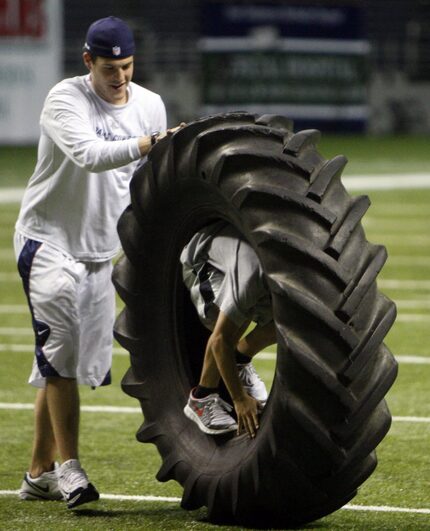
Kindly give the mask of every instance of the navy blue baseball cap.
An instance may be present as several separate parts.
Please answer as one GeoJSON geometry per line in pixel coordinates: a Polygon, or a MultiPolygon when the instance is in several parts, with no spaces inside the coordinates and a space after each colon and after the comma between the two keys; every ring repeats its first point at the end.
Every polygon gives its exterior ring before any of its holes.
{"type": "Polygon", "coordinates": [[[89,52],[95,56],[99,56],[107,58],[120,59],[134,55],[135,51],[135,44],[133,34],[128,25],[122,20],[116,17],[111,16],[97,20],[92,23],[88,30],[84,50],[89,52]]]}

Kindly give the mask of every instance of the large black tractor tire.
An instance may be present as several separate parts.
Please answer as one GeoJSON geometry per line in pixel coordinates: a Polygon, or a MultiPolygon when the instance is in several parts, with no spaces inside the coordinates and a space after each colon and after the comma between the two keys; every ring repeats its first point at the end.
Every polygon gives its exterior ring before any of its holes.
{"type": "Polygon", "coordinates": [[[397,363],[382,341],[396,318],[395,304],[377,291],[376,278],[386,259],[385,247],[368,243],[360,222],[370,203],[366,196],[350,197],[339,179],[346,161],[342,155],[326,161],[316,150],[319,132],[311,129],[293,134],[290,122],[283,117],[234,113],[198,120],[153,147],[148,160],[135,174],[131,183],[131,204],[121,216],[118,228],[125,255],[116,266],[113,279],[125,306],[114,327],[117,340],[130,352],[131,366],[122,381],[124,391],[140,401],[145,420],[137,434],[138,441],[155,443],[163,461],[157,477],[160,481],[177,480],[183,487],[182,507],[192,510],[206,505],[211,522],[234,522],[244,526],[296,526],[331,513],[349,501],[376,466],[375,449],[390,428],[391,418],[384,399],[397,374],[397,363]],[[245,436],[207,436],[182,413],[191,387],[197,384],[207,334],[199,323],[181,279],[180,251],[195,231],[218,218],[233,224],[254,248],[262,264],[271,291],[277,335],[276,368],[269,398],[260,420],[260,428],[255,440],[245,436]]]}

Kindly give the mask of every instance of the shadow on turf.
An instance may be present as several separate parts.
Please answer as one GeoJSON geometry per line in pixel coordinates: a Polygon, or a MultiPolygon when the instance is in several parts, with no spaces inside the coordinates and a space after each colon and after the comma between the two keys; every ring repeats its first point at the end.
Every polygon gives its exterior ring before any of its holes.
{"type": "MultiPolygon", "coordinates": [[[[72,512],[78,517],[97,518],[107,518],[112,519],[133,516],[137,519],[142,518],[151,519],[151,517],[155,518],[154,524],[159,521],[159,517],[165,519],[167,515],[174,520],[184,524],[184,521],[192,521],[222,529],[228,528],[247,529],[250,531],[268,529],[263,527],[253,527],[245,528],[242,526],[234,523],[216,524],[208,520],[203,509],[199,511],[191,512],[185,511],[179,507],[173,507],[166,509],[167,508],[140,509],[132,510],[128,509],[124,510],[120,509],[92,509],[78,508],[72,512]]],[[[278,528],[286,531],[291,530],[310,529],[314,529],[318,528],[322,529],[331,527],[321,522],[313,522],[300,527],[278,528]]],[[[147,520],[146,524],[151,524],[147,520]]],[[[276,529],[271,526],[270,529],[276,529]]]]}

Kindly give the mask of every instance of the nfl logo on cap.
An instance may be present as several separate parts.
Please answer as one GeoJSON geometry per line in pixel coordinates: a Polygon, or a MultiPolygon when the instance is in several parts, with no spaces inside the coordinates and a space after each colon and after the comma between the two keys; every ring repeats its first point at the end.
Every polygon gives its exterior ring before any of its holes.
{"type": "Polygon", "coordinates": [[[122,20],[116,17],[110,16],[105,18],[97,20],[90,26],[87,33],[85,49],[89,51],[96,56],[119,59],[134,55],[135,51],[135,44],[133,34],[128,25],[122,20]]]}

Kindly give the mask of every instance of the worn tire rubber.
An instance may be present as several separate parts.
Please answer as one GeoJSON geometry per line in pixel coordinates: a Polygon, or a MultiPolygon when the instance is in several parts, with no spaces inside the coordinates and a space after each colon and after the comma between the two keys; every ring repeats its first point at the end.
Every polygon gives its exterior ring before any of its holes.
{"type": "Polygon", "coordinates": [[[392,420],[384,399],[397,374],[397,363],[382,341],[396,318],[395,304],[377,290],[376,278],[386,259],[385,247],[368,243],[360,222],[370,203],[366,196],[350,197],[339,179],[347,159],[341,155],[326,161],[316,149],[320,132],[311,129],[293,134],[290,122],[282,117],[233,113],[201,119],[158,143],[150,152],[149,159],[135,174],[131,183],[131,203],[120,219],[118,228],[125,255],[114,268],[114,283],[126,306],[115,324],[115,337],[130,352],[131,366],[122,381],[124,391],[140,401],[145,420],[137,434],[138,441],[155,443],[163,461],[156,478],[162,481],[174,479],[184,487],[181,507],[192,510],[206,505],[210,521],[255,526],[296,526],[329,514],[349,501],[376,466],[375,449],[387,432],[392,420]],[[277,335],[276,367],[269,399],[261,417],[257,438],[251,440],[246,435],[213,437],[203,434],[182,412],[191,388],[198,380],[207,333],[200,324],[182,282],[179,255],[184,244],[198,228],[221,217],[237,227],[259,255],[271,292],[277,335]]]}

